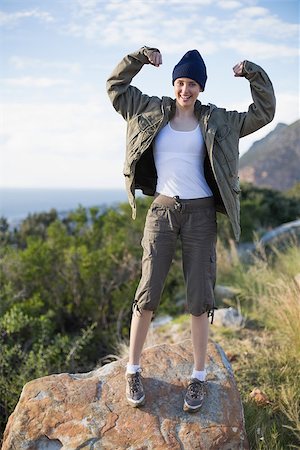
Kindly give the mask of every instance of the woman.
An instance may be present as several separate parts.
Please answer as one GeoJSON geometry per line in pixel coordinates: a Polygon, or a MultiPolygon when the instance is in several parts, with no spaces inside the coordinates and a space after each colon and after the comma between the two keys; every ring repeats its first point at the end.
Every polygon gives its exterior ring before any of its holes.
{"type": "Polygon", "coordinates": [[[213,293],[216,275],[216,210],[228,215],[237,241],[240,233],[239,218],[238,142],[240,138],[255,131],[273,120],[275,109],[275,99],[272,84],[262,68],[248,61],[241,62],[233,67],[235,77],[246,77],[250,82],[253,102],[245,113],[224,110],[211,105],[202,105],[198,99],[199,94],[204,91],[207,78],[205,63],[197,50],[188,51],[174,68],[172,76],[175,99],[167,97],[149,97],[131,84],[132,79],[146,63],[158,67],[162,64],[162,56],[158,49],[143,46],[138,52],[127,55],[115,69],[107,82],[108,94],[114,107],[127,121],[127,148],[124,172],[129,200],[134,218],[136,214],[135,189],[141,189],[144,194],[155,196],[147,215],[142,243],[143,248],[142,275],[134,300],[130,337],[129,360],[126,373],[126,393],[128,402],[135,407],[143,406],[145,397],[141,376],[140,357],[153,313],[158,307],[165,280],[174,254],[177,238],[181,238],[183,267],[187,294],[187,306],[191,316],[191,331],[194,360],[194,368],[188,384],[183,407],[186,412],[197,412],[201,407],[206,390],[205,375],[205,365],[210,315],[212,322],[215,305],[213,293]]]}

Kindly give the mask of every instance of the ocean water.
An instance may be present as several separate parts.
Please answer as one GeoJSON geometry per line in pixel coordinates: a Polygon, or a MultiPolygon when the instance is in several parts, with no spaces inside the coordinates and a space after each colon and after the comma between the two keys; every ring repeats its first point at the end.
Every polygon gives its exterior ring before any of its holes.
{"type": "Polygon", "coordinates": [[[108,206],[128,200],[125,189],[106,190],[102,189],[47,189],[43,188],[39,189],[35,188],[0,188],[0,217],[5,217],[8,221],[10,225],[16,225],[30,214],[34,213],[47,212],[52,208],[56,209],[60,213],[64,213],[75,209],[80,205],[86,208],[94,206],[108,206]]]}

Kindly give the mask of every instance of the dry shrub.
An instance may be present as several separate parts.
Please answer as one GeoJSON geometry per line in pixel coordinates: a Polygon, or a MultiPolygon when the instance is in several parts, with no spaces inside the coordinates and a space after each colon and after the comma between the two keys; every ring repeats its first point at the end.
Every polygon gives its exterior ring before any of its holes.
{"type": "Polygon", "coordinates": [[[300,443],[300,404],[299,400],[300,396],[300,388],[299,377],[295,380],[290,380],[288,385],[281,387],[280,400],[279,405],[281,410],[289,420],[292,425],[285,425],[285,427],[292,431],[292,432],[297,438],[300,443]]]}
{"type": "Polygon", "coordinates": [[[266,326],[274,331],[275,335],[279,338],[282,346],[286,347],[286,350],[291,357],[296,357],[300,355],[300,334],[299,330],[300,324],[300,289],[296,282],[285,277],[277,278],[277,281],[267,286],[267,291],[258,303],[258,309],[264,317],[266,326]]]}

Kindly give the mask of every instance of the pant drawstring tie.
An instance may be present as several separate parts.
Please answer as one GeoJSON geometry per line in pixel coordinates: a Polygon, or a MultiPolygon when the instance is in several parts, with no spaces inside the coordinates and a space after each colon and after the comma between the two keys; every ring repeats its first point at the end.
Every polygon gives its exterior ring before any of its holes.
{"type": "Polygon", "coordinates": [[[134,314],[136,312],[138,316],[142,316],[140,315],[142,314],[140,309],[138,305],[138,301],[136,300],[133,301],[132,312],[134,314]]]}
{"type": "Polygon", "coordinates": [[[208,311],[207,312],[208,318],[211,317],[211,324],[213,324],[214,317],[214,313],[215,309],[219,309],[216,307],[214,307],[208,311]]]}
{"type": "Polygon", "coordinates": [[[174,208],[176,210],[181,211],[182,209],[182,202],[181,204],[179,196],[175,196],[173,197],[175,201],[174,208]]]}

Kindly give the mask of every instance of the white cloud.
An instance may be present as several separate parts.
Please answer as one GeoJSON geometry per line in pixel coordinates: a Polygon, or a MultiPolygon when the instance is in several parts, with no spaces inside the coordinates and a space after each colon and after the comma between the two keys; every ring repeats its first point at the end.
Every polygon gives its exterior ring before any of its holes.
{"type": "MultiPolygon", "coordinates": [[[[192,0],[185,0],[184,4],[191,5],[197,7],[201,6],[205,6],[213,4],[215,0],[196,0],[198,1],[192,0]]],[[[161,4],[162,3],[168,5],[177,5],[182,6],[183,3],[182,0],[162,0],[161,4]]],[[[154,1],[156,0],[152,0],[154,1]]]]}
{"type": "Polygon", "coordinates": [[[23,56],[14,55],[9,58],[9,62],[16,70],[33,69],[54,70],[67,71],[73,74],[77,74],[81,72],[81,65],[78,63],[68,63],[68,62],[44,60],[36,58],[32,58],[23,56]]]}
{"type": "Polygon", "coordinates": [[[263,43],[271,43],[289,46],[293,49],[297,49],[299,31],[299,27],[297,23],[289,23],[285,22],[276,16],[272,14],[265,8],[255,8],[255,12],[252,8],[241,8],[228,18],[225,18],[210,14],[203,17],[204,29],[208,31],[213,30],[215,38],[221,44],[225,42],[229,39],[236,42],[236,45],[242,50],[245,40],[250,44],[259,40],[263,43]],[[257,15],[255,18],[250,14],[254,14],[254,11],[257,15]]]}
{"type": "Polygon", "coordinates": [[[258,7],[255,6],[251,7],[246,7],[237,12],[237,17],[244,18],[250,18],[252,19],[256,17],[263,16],[267,16],[269,13],[268,9],[262,7],[258,7]]]}
{"type": "Polygon", "coordinates": [[[238,8],[242,6],[242,3],[238,1],[232,0],[225,0],[218,2],[218,6],[222,9],[227,9],[229,10],[238,8]]]}
{"type": "Polygon", "coordinates": [[[60,79],[41,77],[33,77],[27,76],[29,77],[9,78],[5,79],[1,79],[2,83],[6,84],[6,85],[15,87],[36,88],[45,88],[57,86],[65,86],[70,84],[70,81],[65,79],[60,79]]]}
{"type": "Polygon", "coordinates": [[[192,49],[196,47],[201,49],[201,54],[205,56],[212,54],[216,52],[218,47],[215,42],[210,41],[206,40],[204,41],[196,36],[194,36],[194,39],[186,40],[180,42],[176,42],[169,44],[164,43],[165,47],[163,49],[163,54],[182,54],[188,50],[186,49],[192,49]]]}
{"type": "Polygon", "coordinates": [[[280,92],[276,94],[277,105],[276,110],[275,120],[278,122],[283,122],[287,124],[291,124],[292,123],[300,118],[299,94],[299,87],[297,92],[280,92]]]}
{"type": "Polygon", "coordinates": [[[0,26],[14,26],[18,24],[22,20],[30,18],[34,18],[44,22],[51,22],[54,20],[53,16],[49,13],[45,11],[41,11],[37,9],[32,9],[34,10],[20,11],[12,13],[6,13],[2,11],[0,11],[0,26]]]}
{"type": "Polygon", "coordinates": [[[101,99],[97,93],[92,100],[84,103],[53,104],[49,103],[40,105],[27,103],[11,104],[1,104],[4,117],[4,132],[0,139],[2,141],[0,157],[2,169],[1,185],[11,187],[33,186],[48,187],[114,187],[123,186],[123,177],[122,173],[125,141],[125,122],[113,112],[108,100],[101,99]]]}
{"type": "Polygon", "coordinates": [[[259,36],[268,40],[277,41],[282,41],[282,39],[286,39],[293,38],[297,39],[299,35],[299,26],[296,22],[294,23],[286,22],[282,20],[277,16],[273,14],[265,8],[255,7],[257,8],[244,8],[237,11],[232,20],[224,21],[224,32],[228,33],[232,32],[232,37],[237,29],[238,36],[243,36],[252,37],[259,36]]]}
{"type": "Polygon", "coordinates": [[[262,41],[242,39],[242,40],[230,39],[223,42],[222,45],[225,48],[229,48],[234,50],[243,58],[245,54],[248,58],[257,60],[277,58],[282,58],[298,56],[299,54],[299,49],[297,48],[290,47],[287,45],[274,43],[267,43],[262,41]]]}
{"type": "Polygon", "coordinates": [[[276,58],[276,47],[280,57],[287,58],[298,54],[297,40],[299,29],[297,22],[293,24],[284,21],[265,7],[255,6],[255,2],[231,0],[225,1],[208,0],[187,2],[162,0],[155,2],[155,9],[152,1],[145,2],[132,0],[124,1],[108,1],[104,3],[96,0],[85,1],[77,0],[77,8],[72,20],[66,30],[69,34],[97,42],[102,46],[114,46],[126,43],[133,46],[143,43],[163,48],[165,53],[176,53],[192,46],[198,46],[205,49],[206,54],[216,53],[225,47],[235,50],[239,53],[244,50],[254,48],[262,58],[276,58]],[[231,13],[226,15],[226,9],[231,13]]]}

